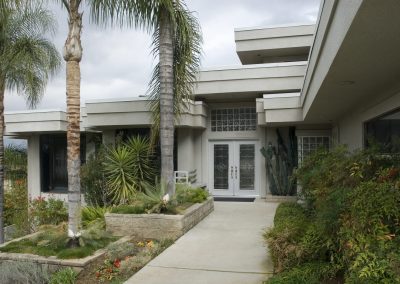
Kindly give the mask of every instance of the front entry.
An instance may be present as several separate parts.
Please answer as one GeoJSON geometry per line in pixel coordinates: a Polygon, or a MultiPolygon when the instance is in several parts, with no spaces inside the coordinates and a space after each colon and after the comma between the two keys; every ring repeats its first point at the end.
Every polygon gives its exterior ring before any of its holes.
{"type": "Polygon", "coordinates": [[[214,142],[210,142],[210,158],[211,162],[210,173],[210,188],[214,196],[258,196],[257,179],[257,154],[256,156],[257,145],[257,141],[216,141],[214,142]]]}

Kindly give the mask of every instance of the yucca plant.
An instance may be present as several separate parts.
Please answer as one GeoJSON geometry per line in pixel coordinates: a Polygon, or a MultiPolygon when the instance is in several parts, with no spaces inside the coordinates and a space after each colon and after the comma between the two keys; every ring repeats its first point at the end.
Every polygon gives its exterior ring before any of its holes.
{"type": "Polygon", "coordinates": [[[107,186],[109,194],[112,196],[112,200],[114,203],[123,204],[127,203],[129,199],[133,197],[134,194],[139,187],[139,184],[137,179],[133,172],[133,168],[135,167],[135,161],[131,152],[130,149],[123,145],[120,145],[115,147],[110,147],[106,149],[106,153],[104,165],[107,186]]]}
{"type": "Polygon", "coordinates": [[[115,146],[106,148],[105,155],[104,168],[108,193],[111,197],[114,204],[126,204],[133,198],[136,193],[142,190],[142,181],[151,182],[155,175],[154,166],[151,159],[152,153],[151,147],[148,139],[140,136],[130,138],[127,142],[115,146]]]}
{"type": "Polygon", "coordinates": [[[126,147],[129,148],[132,154],[132,158],[134,163],[133,174],[141,180],[139,181],[153,181],[155,176],[155,168],[152,161],[151,157],[153,156],[153,149],[148,138],[140,136],[136,136],[128,139],[128,140],[125,144],[126,147]]]}

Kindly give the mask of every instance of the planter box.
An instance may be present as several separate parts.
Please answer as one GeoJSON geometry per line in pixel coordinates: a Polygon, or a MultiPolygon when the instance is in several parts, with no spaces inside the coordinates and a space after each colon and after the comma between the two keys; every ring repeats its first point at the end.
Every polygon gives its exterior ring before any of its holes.
{"type": "MultiPolygon", "coordinates": [[[[58,259],[54,256],[48,257],[29,254],[20,253],[0,252],[0,265],[6,262],[28,262],[35,263],[40,266],[44,269],[46,269],[51,273],[56,271],[60,269],[69,267],[73,269],[78,273],[82,270],[88,265],[105,254],[106,250],[104,249],[100,249],[90,256],[84,258],[78,259],[58,259]]],[[[10,243],[18,241],[24,239],[33,237],[41,232],[36,232],[36,233],[25,236],[0,245],[0,247],[4,247],[10,243]]],[[[113,243],[120,243],[129,241],[132,237],[124,237],[113,243]]]]}
{"type": "Polygon", "coordinates": [[[206,201],[200,204],[195,204],[185,210],[183,215],[150,214],[123,214],[109,213],[105,214],[106,226],[106,230],[117,236],[132,235],[136,237],[160,240],[163,239],[170,239],[175,240],[177,239],[192,228],[211,212],[213,211],[214,207],[213,198],[209,197],[206,201]]]}
{"type": "Polygon", "coordinates": [[[298,198],[297,196],[282,196],[270,195],[270,194],[266,196],[266,202],[297,202],[298,198]]]}

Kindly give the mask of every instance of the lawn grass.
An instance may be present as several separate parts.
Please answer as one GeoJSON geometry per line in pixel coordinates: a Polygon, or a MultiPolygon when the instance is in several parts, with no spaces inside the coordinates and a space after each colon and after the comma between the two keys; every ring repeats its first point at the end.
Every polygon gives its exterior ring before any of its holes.
{"type": "Polygon", "coordinates": [[[67,248],[66,246],[68,238],[64,228],[57,227],[53,227],[47,229],[38,235],[31,238],[23,239],[19,241],[13,242],[5,246],[0,248],[0,252],[23,253],[33,254],[47,257],[50,256],[54,256],[60,259],[70,259],[83,258],[92,254],[99,249],[106,247],[110,243],[116,240],[117,238],[110,236],[104,232],[95,234],[92,232],[87,235],[83,234],[80,242],[82,246],[75,248],[67,248]]]}

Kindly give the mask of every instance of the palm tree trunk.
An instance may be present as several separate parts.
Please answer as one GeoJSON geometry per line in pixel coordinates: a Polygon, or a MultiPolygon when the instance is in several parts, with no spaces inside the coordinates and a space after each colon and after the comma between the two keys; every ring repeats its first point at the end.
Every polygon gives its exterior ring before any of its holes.
{"type": "Polygon", "coordinates": [[[160,47],[159,54],[160,76],[160,135],[161,157],[161,177],[162,181],[167,183],[168,192],[171,196],[175,193],[175,189],[173,173],[174,169],[173,153],[174,147],[174,115],[173,110],[174,92],[173,85],[174,87],[173,58],[173,46],[172,27],[171,20],[166,9],[161,9],[160,21],[159,25],[160,33],[160,47]]]}
{"type": "Polygon", "coordinates": [[[64,48],[64,58],[66,62],[66,86],[67,108],[67,118],[68,122],[67,135],[67,154],[68,158],[67,162],[68,174],[68,235],[70,238],[69,246],[79,246],[78,242],[80,226],[80,205],[81,201],[80,182],[80,78],[80,61],[82,57],[81,35],[82,23],[82,13],[79,13],[79,5],[80,1],[76,0],[70,0],[69,9],[69,33],[64,48]]]}
{"type": "Polygon", "coordinates": [[[4,243],[5,239],[4,230],[4,139],[3,141],[4,133],[4,102],[5,84],[5,80],[2,78],[0,78],[0,244],[4,243]]]}

